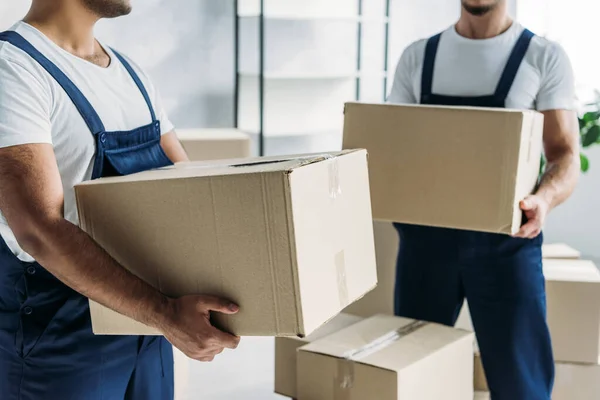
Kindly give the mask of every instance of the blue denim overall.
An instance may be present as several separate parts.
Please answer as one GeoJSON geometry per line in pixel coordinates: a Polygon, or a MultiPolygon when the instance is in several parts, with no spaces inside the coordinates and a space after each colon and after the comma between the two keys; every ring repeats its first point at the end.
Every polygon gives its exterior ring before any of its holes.
{"type": "MultiPolygon", "coordinates": [[[[395,311],[397,315],[440,323],[451,326],[455,324],[465,296],[468,302],[493,400],[549,400],[554,378],[553,357],[549,332],[546,321],[545,283],[542,270],[541,246],[543,241],[543,235],[531,240],[515,238],[505,235],[400,224],[395,224],[400,236],[400,248],[397,261],[395,311]]],[[[533,35],[526,29],[518,40],[510,56],[494,94],[475,97],[456,97],[432,93],[433,74],[440,34],[429,39],[426,46],[421,86],[421,104],[504,108],[506,99],[533,35]]]]}
{"type": "MultiPolygon", "coordinates": [[[[97,336],[92,333],[88,300],[59,281],[39,264],[20,261],[0,237],[0,399],[8,400],[168,400],[173,398],[173,355],[171,345],[162,337],[118,336],[97,336]]],[[[160,124],[156,117],[148,95],[141,81],[127,61],[115,52],[116,56],[132,77],[149,108],[151,123],[127,132],[107,132],[97,113],[73,82],[50,61],[15,31],[0,33],[0,40],[8,42],[25,52],[43,67],[59,84],[71,99],[95,138],[96,148],[92,179],[128,174],[172,164],[160,146],[160,124]]]]}

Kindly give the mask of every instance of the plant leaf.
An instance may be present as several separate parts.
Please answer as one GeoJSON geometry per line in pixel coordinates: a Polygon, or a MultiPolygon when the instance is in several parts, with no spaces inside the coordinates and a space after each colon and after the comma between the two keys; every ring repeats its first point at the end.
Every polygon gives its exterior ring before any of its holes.
{"type": "Polygon", "coordinates": [[[580,153],[581,169],[581,171],[585,173],[586,172],[589,170],[589,160],[587,156],[583,154],[580,153]]]}
{"type": "Polygon", "coordinates": [[[594,125],[590,127],[590,129],[583,135],[582,140],[582,145],[584,148],[589,146],[597,142],[600,138],[600,126],[596,125],[594,125]]]}
{"type": "Polygon", "coordinates": [[[583,120],[586,122],[593,122],[599,119],[600,117],[600,112],[598,111],[589,111],[591,112],[586,112],[583,117],[583,120]]]}

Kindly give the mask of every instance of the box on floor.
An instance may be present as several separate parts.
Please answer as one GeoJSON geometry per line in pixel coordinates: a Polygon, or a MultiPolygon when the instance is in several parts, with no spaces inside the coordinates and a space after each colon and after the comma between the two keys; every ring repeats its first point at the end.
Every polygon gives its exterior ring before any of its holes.
{"type": "Polygon", "coordinates": [[[296,390],[297,362],[296,358],[297,351],[300,347],[345,328],[360,321],[362,318],[357,316],[344,313],[340,314],[305,338],[283,337],[275,339],[275,385],[274,389],[275,393],[292,398],[297,398],[296,390]]]}
{"type": "Polygon", "coordinates": [[[534,111],[433,106],[347,103],[345,109],[343,147],[348,148],[366,148],[370,155],[370,173],[374,219],[422,225],[446,227],[509,234],[518,232],[523,217],[518,203],[535,189],[539,172],[542,143],[543,115],[534,111]]]}
{"type": "Polygon", "coordinates": [[[554,357],[557,362],[596,364],[600,363],[600,272],[593,262],[584,260],[544,260],[544,272],[546,280],[547,314],[548,323],[552,338],[554,357]]]}
{"type": "Polygon", "coordinates": [[[572,364],[564,363],[556,363],[556,373],[552,400],[583,400],[600,399],[600,365],[594,365],[572,364]]]}
{"type": "Polygon", "coordinates": [[[371,400],[376,392],[378,400],[461,400],[473,398],[473,333],[439,325],[390,316],[377,315],[359,322],[300,348],[297,355],[298,379],[297,383],[298,399],[307,400],[340,400],[344,399],[371,400]]]}
{"type": "MultiPolygon", "coordinates": [[[[359,150],[292,158],[277,157],[232,161],[222,164],[206,162],[192,163],[122,177],[98,179],[75,187],[81,226],[122,265],[169,296],[199,293],[208,293],[230,299],[240,305],[240,312],[232,316],[216,315],[216,323],[224,329],[238,335],[272,336],[302,336],[310,333],[376,286],[376,273],[366,151],[359,150]]],[[[91,301],[92,326],[96,334],[160,334],[154,330],[91,301]]]]}
{"type": "Polygon", "coordinates": [[[250,137],[246,134],[236,129],[178,129],[176,133],[191,162],[192,161],[221,160],[226,159],[245,158],[251,156],[251,144],[250,137]]]}

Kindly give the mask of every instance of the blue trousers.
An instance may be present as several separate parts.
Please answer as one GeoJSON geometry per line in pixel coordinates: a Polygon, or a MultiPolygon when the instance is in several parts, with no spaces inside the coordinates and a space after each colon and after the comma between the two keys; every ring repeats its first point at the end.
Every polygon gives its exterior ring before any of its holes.
{"type": "Polygon", "coordinates": [[[550,400],[554,377],[554,364],[550,336],[546,320],[545,282],[542,269],[541,247],[543,240],[542,235],[532,240],[514,238],[504,235],[395,224],[401,239],[397,267],[395,311],[396,315],[454,326],[465,297],[467,299],[487,378],[493,400],[550,400]]]}
{"type": "Polygon", "coordinates": [[[4,242],[0,240],[0,265],[2,272],[0,279],[0,399],[5,400],[172,400],[174,396],[174,372],[172,347],[163,337],[117,336],[97,336],[92,333],[88,300],[61,283],[38,264],[21,262],[11,254],[4,242]]]}

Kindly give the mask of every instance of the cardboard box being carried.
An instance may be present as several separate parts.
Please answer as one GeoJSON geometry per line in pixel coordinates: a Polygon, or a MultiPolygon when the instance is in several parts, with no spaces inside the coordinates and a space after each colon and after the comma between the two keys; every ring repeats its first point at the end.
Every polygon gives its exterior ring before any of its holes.
{"type": "Polygon", "coordinates": [[[473,398],[473,333],[439,325],[390,316],[377,315],[302,347],[298,351],[298,400],[372,400],[375,393],[378,400],[463,400],[473,398]]]}
{"type": "Polygon", "coordinates": [[[246,134],[236,129],[178,129],[176,132],[179,139],[190,160],[194,161],[217,160],[224,159],[245,158],[251,156],[251,144],[250,137],[246,134]]]}
{"type": "Polygon", "coordinates": [[[445,227],[507,234],[516,233],[521,226],[522,218],[519,202],[533,191],[538,178],[542,145],[543,115],[534,111],[521,111],[502,109],[485,109],[462,107],[347,103],[345,109],[343,148],[366,148],[370,155],[370,173],[373,213],[374,219],[421,225],[445,227]]]}
{"type": "Polygon", "coordinates": [[[345,328],[360,321],[360,317],[344,313],[340,314],[305,338],[289,337],[291,338],[275,338],[275,393],[292,398],[297,398],[296,387],[296,375],[297,377],[296,359],[297,351],[300,347],[345,328]]]}
{"type": "MultiPolygon", "coordinates": [[[[231,161],[222,164],[192,163],[121,177],[101,179],[84,183],[75,187],[81,226],[122,265],[166,294],[174,297],[189,294],[211,294],[230,299],[240,305],[240,312],[233,316],[215,315],[218,326],[237,335],[276,336],[308,335],[377,285],[366,151],[358,150],[298,157],[277,157],[231,161]]],[[[96,334],[160,334],[156,331],[91,301],[92,326],[96,334]]]]}
{"type": "Polygon", "coordinates": [[[599,364],[600,360],[600,272],[593,262],[582,260],[544,260],[544,272],[546,280],[547,314],[548,323],[552,338],[554,357],[557,362],[599,364]]]}

